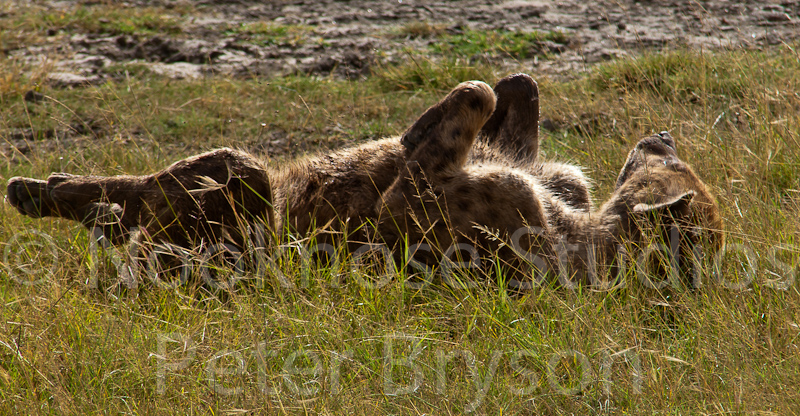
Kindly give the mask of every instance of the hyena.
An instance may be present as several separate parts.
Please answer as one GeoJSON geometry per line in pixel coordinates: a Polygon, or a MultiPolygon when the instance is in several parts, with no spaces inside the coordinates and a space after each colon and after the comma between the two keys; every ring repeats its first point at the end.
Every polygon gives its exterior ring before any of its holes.
{"type": "Polygon", "coordinates": [[[318,241],[342,240],[349,244],[380,242],[387,245],[401,262],[413,260],[429,265],[439,264],[443,257],[465,254],[483,261],[483,271],[506,269],[517,277],[548,270],[573,281],[587,282],[589,262],[613,266],[621,245],[639,250],[654,236],[667,243],[673,255],[693,254],[698,243],[713,248],[720,246],[722,224],[715,198],[690,167],[678,158],[675,141],[666,131],[640,140],[629,154],[609,199],[597,209],[592,199],[590,183],[578,166],[538,160],[539,93],[537,84],[528,75],[518,74],[501,79],[493,89],[479,80],[461,83],[439,102],[425,111],[400,137],[384,139],[275,167],[245,152],[224,148],[187,158],[151,175],[99,177],[53,173],[45,180],[16,177],[8,180],[7,201],[21,213],[35,218],[54,216],[80,221],[89,228],[99,227],[110,241],[122,245],[137,228],[148,241],[169,243],[188,248],[221,241],[243,246],[249,224],[261,222],[277,235],[316,233],[318,241]]]}

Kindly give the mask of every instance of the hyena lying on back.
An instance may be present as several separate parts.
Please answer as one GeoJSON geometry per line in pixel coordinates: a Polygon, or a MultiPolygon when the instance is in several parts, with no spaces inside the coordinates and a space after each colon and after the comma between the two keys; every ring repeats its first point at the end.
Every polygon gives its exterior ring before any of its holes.
{"type": "Polygon", "coordinates": [[[721,221],[714,198],[690,167],[677,157],[675,141],[666,132],[642,139],[630,153],[609,199],[599,208],[594,208],[587,179],[576,166],[537,160],[539,99],[537,84],[526,74],[506,76],[494,89],[477,81],[462,83],[424,113],[401,137],[382,140],[277,167],[265,166],[261,160],[237,150],[222,149],[190,157],[152,175],[101,177],[54,173],[46,180],[15,177],[8,181],[7,201],[23,214],[33,217],[56,216],[79,221],[88,227],[101,227],[106,238],[120,245],[129,239],[129,230],[138,228],[149,241],[167,242],[189,248],[222,241],[244,245],[246,225],[260,220],[274,231],[305,234],[321,228],[330,232],[316,238],[346,235],[349,244],[377,239],[387,244],[402,262],[408,246],[416,249],[410,256],[425,264],[437,264],[444,255],[476,250],[490,270],[496,262],[519,275],[533,262],[535,269],[565,272],[574,280],[586,280],[585,271],[591,259],[608,266],[615,261],[620,244],[641,248],[649,235],[660,233],[675,254],[688,254],[705,234],[714,248],[721,243],[721,221]]]}

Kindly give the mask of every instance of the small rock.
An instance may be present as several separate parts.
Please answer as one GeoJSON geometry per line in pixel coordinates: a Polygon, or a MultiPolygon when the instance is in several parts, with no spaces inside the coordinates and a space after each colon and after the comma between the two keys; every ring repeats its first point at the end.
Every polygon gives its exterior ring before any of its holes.
{"type": "Polygon", "coordinates": [[[532,2],[526,1],[512,1],[499,6],[503,9],[510,13],[516,14],[521,18],[525,19],[534,18],[540,18],[548,10],[549,6],[544,3],[540,4],[529,4],[532,2]]]}
{"type": "Polygon", "coordinates": [[[154,73],[174,79],[196,79],[202,77],[201,65],[183,62],[178,62],[169,64],[161,63],[156,63],[149,65],[149,69],[154,73]]]}
{"type": "Polygon", "coordinates": [[[786,13],[768,13],[764,15],[764,19],[769,22],[778,23],[791,21],[791,20],[790,16],[786,13]]]}
{"type": "Polygon", "coordinates": [[[566,50],[566,46],[562,44],[557,43],[550,41],[544,41],[540,42],[540,48],[551,53],[555,53],[557,54],[562,53],[566,50]]]}
{"type": "Polygon", "coordinates": [[[97,83],[101,79],[97,76],[88,77],[66,72],[53,72],[48,75],[47,79],[49,83],[56,87],[61,88],[83,87],[97,83]]]}
{"type": "Polygon", "coordinates": [[[24,100],[28,102],[34,103],[38,103],[44,100],[45,99],[45,95],[38,92],[34,90],[29,90],[24,96],[24,100]]]}

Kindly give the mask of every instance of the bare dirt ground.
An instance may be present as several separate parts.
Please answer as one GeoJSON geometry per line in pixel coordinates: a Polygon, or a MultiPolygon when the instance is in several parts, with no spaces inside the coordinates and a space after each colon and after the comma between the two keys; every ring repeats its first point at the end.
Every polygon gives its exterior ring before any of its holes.
{"type": "MultiPolygon", "coordinates": [[[[430,2],[416,0],[366,1],[202,1],[192,3],[188,14],[185,1],[139,1],[125,3],[131,6],[164,7],[180,25],[177,31],[147,35],[111,35],[100,33],[72,33],[55,30],[35,45],[18,45],[4,53],[9,57],[30,62],[49,60],[56,63],[51,83],[67,85],[101,82],[109,75],[100,69],[113,64],[138,62],[156,72],[176,78],[197,77],[212,73],[240,76],[265,76],[306,73],[356,78],[367,74],[376,62],[400,62],[410,49],[425,50],[438,41],[438,36],[397,36],[398,29],[416,22],[431,22],[441,26],[444,33],[456,34],[466,30],[565,32],[564,43],[548,41],[522,59],[499,53],[462,57],[467,60],[484,59],[494,64],[530,68],[531,73],[565,74],[583,70],[589,64],[642,51],[684,46],[703,49],[749,47],[778,44],[800,37],[800,1],[607,1],[566,0],[562,1],[492,1],[482,0],[430,2]],[[256,41],[252,35],[229,29],[255,22],[303,28],[295,35],[256,41]]],[[[54,10],[73,7],[78,1],[43,1],[36,4],[54,10]]]]}

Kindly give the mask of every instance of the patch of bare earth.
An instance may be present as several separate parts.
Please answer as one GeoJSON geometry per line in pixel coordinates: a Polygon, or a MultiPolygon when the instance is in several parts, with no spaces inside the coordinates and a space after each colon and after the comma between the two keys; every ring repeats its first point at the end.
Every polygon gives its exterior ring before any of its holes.
{"type": "MultiPolygon", "coordinates": [[[[800,2],[796,1],[591,1],[473,1],[431,2],[415,0],[372,1],[281,1],[261,2],[239,1],[204,1],[192,2],[164,1],[129,1],[127,7],[145,6],[163,8],[165,16],[178,22],[181,29],[173,33],[131,34],[86,33],[56,30],[35,44],[19,45],[4,51],[5,55],[23,62],[50,62],[55,66],[49,80],[55,86],[74,86],[99,83],[114,75],[101,69],[113,64],[139,63],[155,72],[175,78],[194,78],[213,73],[235,76],[269,76],[297,73],[329,75],[354,79],[367,75],[377,61],[398,62],[404,59],[409,49],[423,50],[440,40],[435,36],[397,36],[398,29],[416,22],[429,22],[441,25],[446,33],[456,34],[466,30],[565,32],[567,40],[561,44],[551,42],[520,60],[502,53],[465,56],[466,60],[484,60],[498,66],[524,67],[529,73],[559,75],[584,70],[588,64],[636,53],[646,49],[685,47],[709,49],[718,48],[756,47],[789,41],[800,36],[800,2]],[[297,35],[270,38],[234,30],[255,23],[303,28],[297,35]]],[[[45,1],[37,3],[37,7],[57,11],[74,7],[81,2],[45,1]]]]}

